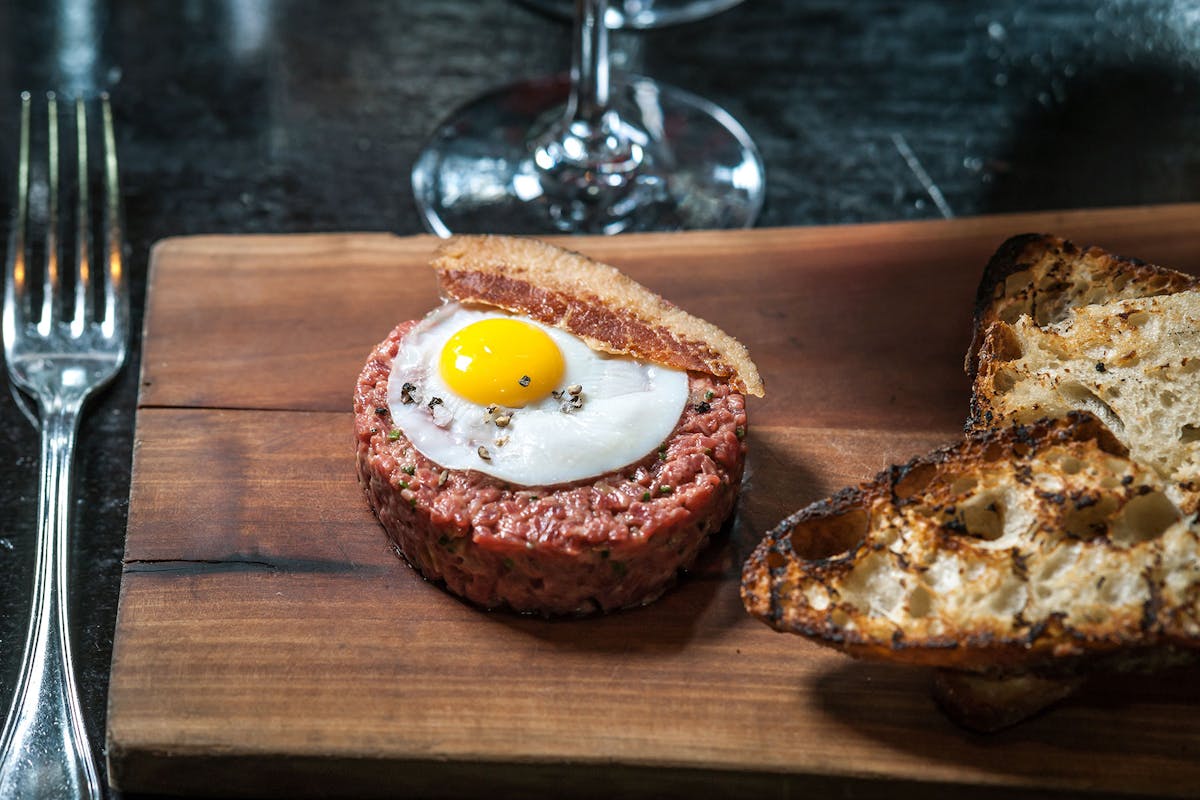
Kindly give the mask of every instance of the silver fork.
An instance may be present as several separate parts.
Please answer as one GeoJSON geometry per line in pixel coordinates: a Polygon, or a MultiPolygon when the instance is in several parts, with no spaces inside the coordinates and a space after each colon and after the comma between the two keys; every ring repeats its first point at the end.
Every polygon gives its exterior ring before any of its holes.
{"type": "Polygon", "coordinates": [[[35,400],[40,422],[41,446],[37,546],[33,604],[15,697],[0,742],[0,798],[99,798],[101,789],[80,706],[69,637],[67,580],[71,472],[80,412],[88,395],[114,378],[125,360],[128,336],[128,298],[118,208],[117,166],[109,97],[100,97],[103,236],[98,259],[94,257],[89,190],[87,109],[81,98],[74,103],[76,164],[79,178],[74,219],[63,220],[61,236],[74,240],[74,282],[65,280],[60,260],[59,179],[59,102],[53,94],[47,96],[48,147],[45,184],[34,176],[35,199],[46,198],[41,302],[32,297],[31,257],[26,244],[39,233],[29,230],[31,189],[30,135],[32,98],[25,92],[21,97],[21,123],[16,214],[9,244],[2,324],[5,357],[11,382],[35,400]],[[64,297],[68,283],[74,283],[73,296],[64,297]],[[97,279],[102,282],[102,292],[95,289],[97,279]]]}

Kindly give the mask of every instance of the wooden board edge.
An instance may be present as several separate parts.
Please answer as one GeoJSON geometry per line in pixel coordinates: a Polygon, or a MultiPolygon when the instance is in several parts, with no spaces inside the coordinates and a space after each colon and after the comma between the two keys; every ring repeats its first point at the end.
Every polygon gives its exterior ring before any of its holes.
{"type": "MultiPolygon", "coordinates": [[[[970,797],[984,800],[1059,798],[1081,787],[1039,788],[998,776],[998,783],[961,783],[858,774],[848,769],[841,774],[774,773],[624,764],[540,762],[467,762],[430,759],[384,761],[350,757],[289,757],[285,760],[264,755],[230,754],[222,756],[164,753],[109,747],[108,772],[113,788],[130,793],[170,790],[173,795],[210,796],[218,786],[223,797],[270,798],[347,798],[438,797],[447,800],[485,796],[498,800],[536,796],[558,797],[564,786],[571,786],[575,800],[684,798],[807,797],[853,797],[862,800],[898,800],[937,797],[970,797]]],[[[1188,796],[1177,792],[1162,797],[1188,796]]],[[[1106,795],[1088,795],[1098,800],[1106,795]]]]}
{"type": "MultiPolygon", "coordinates": [[[[825,242],[836,248],[852,242],[874,241],[892,243],[945,237],[950,229],[958,239],[995,235],[1002,239],[1024,232],[1059,232],[1069,237],[1073,228],[1093,228],[1115,234],[1144,227],[1151,221],[1158,225],[1178,226],[1181,235],[1193,235],[1200,218],[1200,203],[1178,203],[1170,204],[1009,212],[955,218],[864,222],[829,225],[760,227],[751,229],[629,233],[618,236],[551,236],[541,237],[573,250],[592,246],[607,252],[621,252],[665,245],[682,236],[719,249],[722,244],[750,237],[760,247],[790,249],[806,243],[825,242]]],[[[378,231],[270,234],[195,234],[166,237],[151,244],[150,261],[175,258],[179,251],[199,246],[236,254],[251,249],[311,252],[314,243],[332,251],[351,243],[360,248],[416,247],[433,251],[441,240],[430,234],[401,235],[378,231]]],[[[1105,244],[1082,241],[1078,244],[1105,244]]]]}

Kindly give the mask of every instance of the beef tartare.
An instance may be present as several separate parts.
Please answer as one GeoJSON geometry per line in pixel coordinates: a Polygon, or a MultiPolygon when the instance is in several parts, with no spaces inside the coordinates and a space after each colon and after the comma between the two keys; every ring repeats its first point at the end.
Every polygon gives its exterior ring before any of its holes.
{"type": "Polygon", "coordinates": [[[656,599],[695,558],[732,509],[744,467],[746,419],[744,397],[719,378],[697,373],[689,374],[689,400],[672,435],[643,460],[594,479],[550,487],[516,487],[478,471],[444,469],[421,454],[393,423],[388,404],[387,385],[393,359],[414,321],[398,326],[372,353],[359,378],[355,394],[357,465],[359,479],[379,520],[401,554],[428,579],[443,582],[448,590],[484,608],[507,606],[518,611],[554,615],[580,615],[641,605],[656,599]]]}
{"type": "Polygon", "coordinates": [[[689,314],[612,267],[534,239],[493,236],[454,237],[440,247],[432,263],[444,303],[420,320],[400,324],[373,350],[359,377],[354,395],[357,476],[375,514],[400,554],[426,577],[478,606],[549,615],[585,615],[642,605],[656,599],[694,559],[732,511],[740,486],[746,453],[745,394],[763,396],[763,383],[744,345],[712,324],[689,314]]]}

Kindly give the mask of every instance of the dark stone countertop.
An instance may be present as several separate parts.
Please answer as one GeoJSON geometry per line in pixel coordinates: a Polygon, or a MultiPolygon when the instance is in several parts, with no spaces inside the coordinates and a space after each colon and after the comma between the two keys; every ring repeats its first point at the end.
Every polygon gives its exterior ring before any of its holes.
{"type": "MultiPolygon", "coordinates": [[[[725,14],[681,27],[614,35],[617,63],[714,100],[741,121],[761,148],[768,176],[762,226],[819,225],[1027,210],[1200,200],[1200,18],[1190,6],[1165,0],[932,2],[928,0],[750,0],[725,14]]],[[[109,90],[114,98],[136,310],[143,299],[149,247],[158,239],[178,234],[369,230],[422,232],[407,178],[418,147],[447,111],[500,82],[563,71],[569,62],[570,26],[510,0],[413,0],[402,2],[279,0],[209,0],[97,2],[86,0],[7,0],[0,10],[0,150],[0,203],[7,219],[14,187],[18,90],[109,90]]],[[[91,737],[100,746],[126,516],[138,365],[136,356],[113,387],[92,403],[78,452],[73,585],[77,652],[91,737]]],[[[0,703],[8,705],[19,661],[32,566],[37,436],[6,392],[0,401],[0,555],[0,703]]]]}

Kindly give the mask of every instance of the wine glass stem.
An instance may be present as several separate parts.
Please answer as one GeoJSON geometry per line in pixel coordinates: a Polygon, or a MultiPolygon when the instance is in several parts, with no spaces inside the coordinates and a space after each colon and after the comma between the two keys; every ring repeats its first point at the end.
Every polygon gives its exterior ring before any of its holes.
{"type": "Polygon", "coordinates": [[[534,161],[551,184],[578,186],[580,180],[593,181],[598,173],[607,184],[623,184],[643,163],[643,152],[637,140],[643,135],[620,116],[611,102],[611,88],[608,52],[608,31],[603,21],[608,0],[576,0],[575,36],[569,96],[561,116],[534,140],[534,161]]]}
{"type": "Polygon", "coordinates": [[[609,82],[608,31],[603,19],[607,11],[608,0],[576,0],[575,33],[571,76],[572,82],[572,91],[566,114],[569,121],[577,120],[596,127],[602,124],[602,119],[609,106],[609,82]]]}
{"type": "Polygon", "coordinates": [[[628,227],[636,212],[656,199],[652,167],[643,148],[648,134],[623,119],[612,102],[608,52],[608,30],[603,22],[608,0],[576,0],[575,36],[569,96],[561,116],[532,140],[532,159],[549,216],[562,231],[612,234],[628,227]]]}

